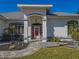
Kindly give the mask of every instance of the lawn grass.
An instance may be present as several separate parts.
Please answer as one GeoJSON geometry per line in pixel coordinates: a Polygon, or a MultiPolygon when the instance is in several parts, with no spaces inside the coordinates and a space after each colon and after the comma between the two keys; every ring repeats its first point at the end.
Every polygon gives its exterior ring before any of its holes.
{"type": "Polygon", "coordinates": [[[42,48],[37,52],[31,55],[26,56],[17,58],[10,58],[13,59],[79,59],[79,49],[77,48],[70,48],[62,46],[61,47],[57,47],[49,48],[42,48]]]}

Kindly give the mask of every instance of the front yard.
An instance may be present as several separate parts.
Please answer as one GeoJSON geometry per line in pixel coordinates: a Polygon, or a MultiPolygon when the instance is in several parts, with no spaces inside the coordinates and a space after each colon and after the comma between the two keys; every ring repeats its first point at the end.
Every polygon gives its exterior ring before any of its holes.
{"type": "MultiPolygon", "coordinates": [[[[13,58],[14,59],[79,59],[79,49],[77,48],[70,48],[62,46],[58,47],[48,48],[43,48],[41,49],[37,52],[31,55],[26,56],[17,58],[13,58]]],[[[11,58],[11,59],[12,59],[12,58],[11,58]]]]}

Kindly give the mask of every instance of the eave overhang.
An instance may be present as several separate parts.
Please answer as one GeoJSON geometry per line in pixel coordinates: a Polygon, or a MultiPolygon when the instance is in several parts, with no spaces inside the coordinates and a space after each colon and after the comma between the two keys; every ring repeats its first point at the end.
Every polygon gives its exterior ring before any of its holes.
{"type": "Polygon", "coordinates": [[[53,5],[49,4],[46,5],[42,4],[44,5],[36,4],[17,4],[18,7],[36,7],[37,8],[41,7],[45,8],[43,7],[48,8],[53,7],[53,5]]]}

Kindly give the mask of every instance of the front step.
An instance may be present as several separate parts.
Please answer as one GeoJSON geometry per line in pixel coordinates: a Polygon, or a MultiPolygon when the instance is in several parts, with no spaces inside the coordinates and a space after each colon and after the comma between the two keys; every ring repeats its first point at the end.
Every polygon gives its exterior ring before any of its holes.
{"type": "Polygon", "coordinates": [[[30,42],[33,42],[42,41],[42,39],[31,39],[30,42]]]}
{"type": "Polygon", "coordinates": [[[71,38],[61,38],[61,41],[73,41],[73,39],[71,38]]]}

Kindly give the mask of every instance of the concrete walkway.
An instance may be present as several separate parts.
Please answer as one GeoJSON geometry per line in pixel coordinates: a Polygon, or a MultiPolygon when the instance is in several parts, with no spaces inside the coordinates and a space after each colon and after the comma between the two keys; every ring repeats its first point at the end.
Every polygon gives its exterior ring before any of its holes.
{"type": "Polygon", "coordinates": [[[27,48],[21,50],[11,51],[0,51],[0,58],[6,58],[19,57],[29,55],[35,53],[37,51],[41,48],[41,42],[31,42],[28,46],[27,48]]]}

